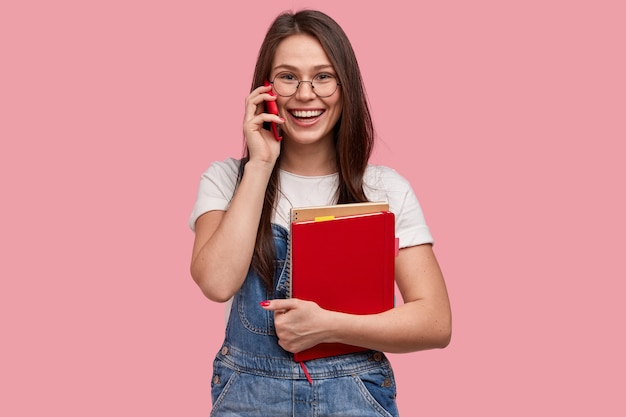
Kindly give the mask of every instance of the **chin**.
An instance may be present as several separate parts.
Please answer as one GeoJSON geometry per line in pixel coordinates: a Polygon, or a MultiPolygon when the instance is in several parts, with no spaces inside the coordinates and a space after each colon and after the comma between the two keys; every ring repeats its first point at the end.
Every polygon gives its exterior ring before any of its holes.
{"type": "Polygon", "coordinates": [[[285,138],[286,138],[292,142],[302,144],[312,144],[322,142],[329,140],[332,141],[333,135],[331,130],[331,133],[322,134],[318,134],[313,132],[308,132],[304,134],[291,134],[286,133],[284,134],[285,138]]]}

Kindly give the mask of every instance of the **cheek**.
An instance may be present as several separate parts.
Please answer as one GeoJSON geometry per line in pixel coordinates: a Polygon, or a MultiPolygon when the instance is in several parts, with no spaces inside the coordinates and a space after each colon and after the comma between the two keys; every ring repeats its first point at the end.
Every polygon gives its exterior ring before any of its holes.
{"type": "Polygon", "coordinates": [[[334,120],[333,122],[336,123],[340,117],[342,113],[342,109],[343,109],[341,100],[338,100],[336,104],[334,106],[333,104],[332,110],[333,116],[332,116],[334,120]]]}
{"type": "Polygon", "coordinates": [[[285,99],[279,96],[277,97],[276,103],[278,107],[279,115],[283,116],[284,112],[285,99]]]}

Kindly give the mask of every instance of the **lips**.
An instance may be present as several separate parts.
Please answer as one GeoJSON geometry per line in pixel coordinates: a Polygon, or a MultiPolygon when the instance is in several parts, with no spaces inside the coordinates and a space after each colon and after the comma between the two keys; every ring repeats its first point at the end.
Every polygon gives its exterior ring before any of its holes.
{"type": "Polygon", "coordinates": [[[293,110],[289,112],[296,118],[301,119],[313,119],[318,117],[322,115],[324,111],[322,110],[293,110]]]}

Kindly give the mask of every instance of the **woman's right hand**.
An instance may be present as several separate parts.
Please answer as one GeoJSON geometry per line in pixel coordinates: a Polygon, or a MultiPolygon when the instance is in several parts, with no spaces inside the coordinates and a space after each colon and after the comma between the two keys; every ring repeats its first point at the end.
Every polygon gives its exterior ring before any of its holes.
{"type": "Polygon", "coordinates": [[[266,163],[274,164],[280,153],[280,141],[276,140],[271,132],[263,128],[263,122],[274,122],[279,125],[284,123],[283,119],[276,115],[266,113],[264,102],[276,100],[276,98],[268,93],[271,91],[272,86],[261,86],[252,91],[246,99],[245,115],[244,116],[243,129],[248,149],[250,161],[254,160],[266,163]]]}

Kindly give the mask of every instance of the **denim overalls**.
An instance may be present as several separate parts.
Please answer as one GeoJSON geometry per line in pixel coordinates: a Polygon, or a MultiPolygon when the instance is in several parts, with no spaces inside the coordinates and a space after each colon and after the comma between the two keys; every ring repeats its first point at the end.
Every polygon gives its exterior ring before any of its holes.
{"type": "Polygon", "coordinates": [[[272,224],[277,256],[274,294],[268,291],[257,274],[250,270],[238,294],[234,296],[224,342],[214,361],[214,373],[212,379],[212,393],[213,409],[210,416],[270,417],[299,416],[389,417],[398,415],[395,399],[396,389],[392,369],[386,357],[380,352],[369,351],[314,360],[305,363],[313,383],[310,383],[299,364],[293,360],[293,355],[279,347],[274,326],[273,313],[262,309],[259,304],[262,300],[287,297],[289,290],[287,256],[289,232],[281,226],[272,224]]]}

